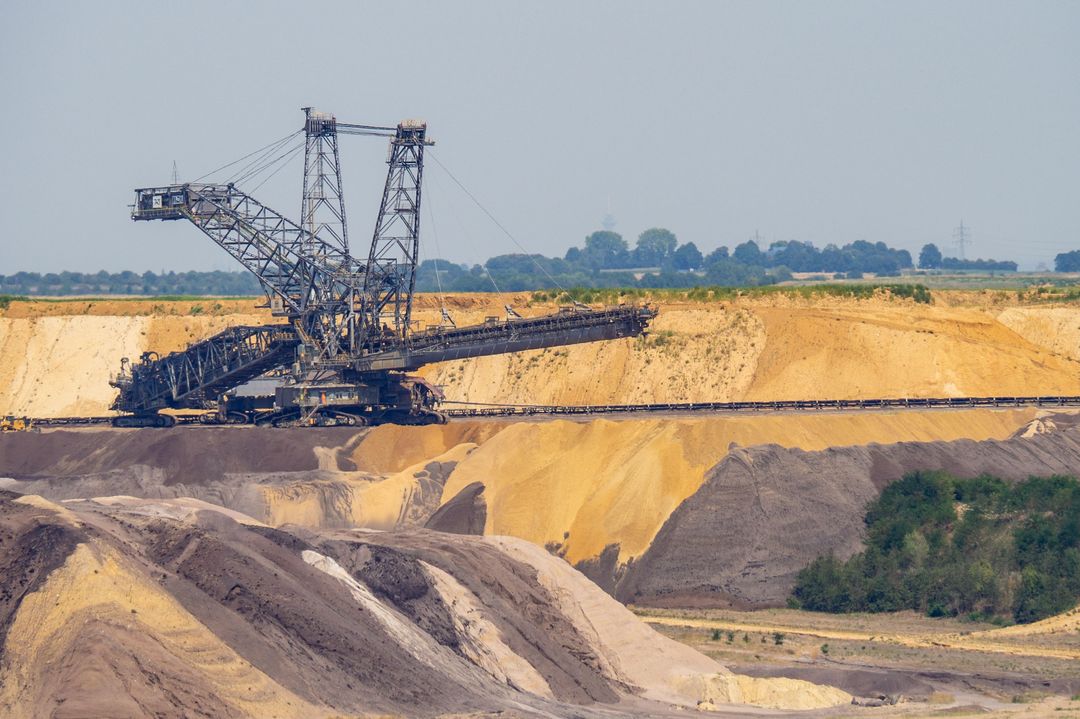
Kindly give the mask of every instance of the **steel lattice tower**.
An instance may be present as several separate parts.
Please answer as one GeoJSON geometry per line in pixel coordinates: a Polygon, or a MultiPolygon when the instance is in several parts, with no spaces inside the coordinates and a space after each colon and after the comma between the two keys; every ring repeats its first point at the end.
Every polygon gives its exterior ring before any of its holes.
{"type": "MultiPolygon", "coordinates": [[[[343,255],[349,255],[346,215],[342,187],[336,118],[331,114],[320,112],[310,107],[305,107],[305,160],[304,164],[301,226],[311,237],[318,237],[340,250],[343,255]]],[[[315,244],[311,243],[311,251],[317,250],[315,244]]]]}
{"type": "Polygon", "coordinates": [[[426,123],[406,121],[398,125],[395,136],[390,142],[389,167],[367,265],[363,290],[368,326],[379,333],[386,329],[404,339],[409,329],[419,247],[420,210],[424,147],[434,143],[426,137],[426,123]]]}

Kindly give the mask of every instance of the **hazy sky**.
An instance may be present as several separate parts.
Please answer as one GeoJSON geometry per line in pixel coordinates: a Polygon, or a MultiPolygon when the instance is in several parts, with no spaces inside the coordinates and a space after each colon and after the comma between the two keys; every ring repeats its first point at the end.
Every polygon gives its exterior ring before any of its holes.
{"type": "MultiPolygon", "coordinates": [[[[841,244],[864,238],[916,251],[931,240],[951,254],[952,229],[963,219],[975,240],[967,255],[1014,259],[1031,268],[1080,243],[1080,2],[440,2],[316,3],[6,2],[0,12],[0,211],[4,219],[0,271],[239,269],[238,265],[187,222],[133,224],[127,215],[134,187],[170,182],[174,160],[183,182],[299,129],[305,104],[333,112],[343,121],[391,125],[408,116],[428,119],[435,154],[530,251],[559,256],[599,226],[608,207],[630,244],[648,226],[665,226],[705,251],[744,241],[757,230],[765,238],[841,244]]],[[[429,161],[425,190],[434,222],[424,212],[424,255],[434,255],[435,227],[442,256],[471,263],[518,249],[429,161]]],[[[353,246],[367,246],[384,177],[385,141],[344,136],[344,176],[353,246]]],[[[297,159],[259,189],[256,196],[288,216],[299,216],[302,165],[297,159]]]]}

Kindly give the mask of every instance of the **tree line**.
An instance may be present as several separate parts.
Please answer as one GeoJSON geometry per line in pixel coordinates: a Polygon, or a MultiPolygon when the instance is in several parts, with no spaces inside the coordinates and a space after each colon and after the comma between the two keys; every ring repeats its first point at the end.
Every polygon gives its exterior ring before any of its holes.
{"type": "Polygon", "coordinates": [[[253,274],[245,270],[232,272],[214,271],[163,272],[159,274],[149,271],[140,274],[129,271],[110,273],[103,270],[96,273],[68,272],[52,273],[19,272],[11,275],[0,275],[0,293],[18,295],[68,296],[73,295],[203,295],[226,296],[254,296],[263,294],[260,284],[253,274]]]}
{"type": "Polygon", "coordinates": [[[999,261],[991,259],[978,259],[970,260],[951,257],[944,257],[938,247],[933,243],[924,245],[919,256],[919,269],[965,270],[986,271],[1004,271],[1015,272],[1018,268],[1017,263],[1012,261],[999,261]]]}
{"type": "Polygon", "coordinates": [[[960,480],[942,472],[914,472],[887,486],[879,498],[868,506],[865,516],[867,549],[843,561],[829,554],[818,558],[798,574],[791,604],[810,610],[836,612],[917,610],[932,616],[963,615],[985,620],[1031,622],[1071,609],[1080,598],[1080,484],[1075,477],[1034,477],[1013,484],[988,476],[960,480]]]}
{"type": "Polygon", "coordinates": [[[762,286],[790,280],[795,272],[839,274],[846,278],[861,278],[868,273],[884,277],[899,276],[902,270],[914,268],[910,252],[862,240],[841,246],[830,244],[821,250],[806,241],[775,241],[764,249],[751,239],[730,249],[724,245],[704,255],[693,242],[680,244],[675,234],[665,228],[652,228],[640,233],[633,248],[620,234],[605,230],[590,233],[582,246],[571,247],[561,259],[535,254],[508,254],[490,258],[484,263],[470,266],[439,259],[425,260],[418,269],[417,287],[423,291],[515,291],[564,287],[588,287],[687,288],[704,285],[727,286],[762,286]]]}
{"type": "MultiPolygon", "coordinates": [[[[539,254],[503,254],[471,266],[442,259],[425,259],[417,269],[417,291],[471,292],[544,290],[560,287],[606,288],[690,288],[698,286],[765,286],[792,279],[793,273],[828,274],[854,280],[868,274],[892,278],[915,267],[909,251],[891,248],[884,243],[860,240],[840,246],[831,243],[820,249],[811,243],[793,240],[772,242],[766,248],[751,240],[729,248],[723,245],[705,255],[693,242],[681,243],[673,232],[663,228],[651,228],[639,234],[633,247],[618,233],[602,229],[588,235],[581,246],[571,247],[563,257],[549,257],[539,254]]],[[[229,272],[75,272],[45,273],[21,272],[0,277],[0,293],[19,295],[90,295],[94,294],[246,296],[262,294],[258,281],[248,271],[229,272]]],[[[927,244],[919,255],[920,269],[1016,271],[1016,262],[989,260],[962,260],[943,256],[935,245],[927,244]]],[[[1058,266],[1080,268],[1080,251],[1058,256],[1058,266]]]]}

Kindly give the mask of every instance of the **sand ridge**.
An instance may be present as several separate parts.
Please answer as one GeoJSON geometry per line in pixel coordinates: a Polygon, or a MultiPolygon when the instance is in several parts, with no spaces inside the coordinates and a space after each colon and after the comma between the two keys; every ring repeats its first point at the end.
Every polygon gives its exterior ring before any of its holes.
{"type": "MultiPolygon", "coordinates": [[[[272,526],[294,523],[314,528],[357,527],[384,529],[422,525],[469,485],[484,488],[474,493],[484,533],[517,536],[547,547],[575,564],[606,558],[615,567],[644,554],[672,513],[703,486],[710,471],[736,448],[768,444],[807,450],[880,443],[1004,439],[1038,426],[1067,423],[1068,414],[1049,415],[1033,408],[959,410],[736,415],[532,422],[472,421],[417,428],[388,425],[369,429],[283,430],[204,428],[157,432],[122,431],[17,433],[3,437],[0,472],[9,488],[56,499],[117,495],[170,498],[187,496],[233,509],[272,526]],[[273,452],[265,451],[263,437],[274,437],[273,452]]],[[[475,524],[465,515],[462,527],[475,524]]]]}

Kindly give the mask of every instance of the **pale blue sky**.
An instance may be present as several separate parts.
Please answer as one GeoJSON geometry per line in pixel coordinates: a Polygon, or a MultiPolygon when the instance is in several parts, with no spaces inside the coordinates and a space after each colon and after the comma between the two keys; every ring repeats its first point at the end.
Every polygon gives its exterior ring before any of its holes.
{"type": "MultiPolygon", "coordinates": [[[[968,256],[1011,258],[1030,268],[1080,243],[1080,2],[426,2],[308,3],[6,2],[0,12],[0,208],[6,228],[0,246],[0,275],[22,270],[235,269],[239,267],[188,223],[131,223],[126,214],[134,187],[170,181],[173,160],[186,181],[301,127],[304,104],[335,112],[342,121],[389,124],[409,116],[427,118],[438,156],[530,251],[559,256],[599,225],[609,202],[619,230],[631,240],[647,226],[664,226],[703,249],[738,244],[758,230],[764,238],[844,243],[866,238],[913,250],[933,240],[949,253],[952,230],[962,217],[975,238],[968,256]]],[[[430,162],[428,192],[442,255],[466,263],[517,250],[430,162]]],[[[342,140],[353,247],[368,243],[384,173],[384,141],[350,136],[342,140]]],[[[299,215],[300,161],[295,161],[259,190],[258,197],[289,216],[299,215]]],[[[425,212],[425,256],[435,254],[425,212]]]]}

